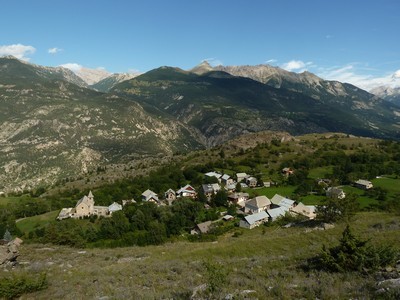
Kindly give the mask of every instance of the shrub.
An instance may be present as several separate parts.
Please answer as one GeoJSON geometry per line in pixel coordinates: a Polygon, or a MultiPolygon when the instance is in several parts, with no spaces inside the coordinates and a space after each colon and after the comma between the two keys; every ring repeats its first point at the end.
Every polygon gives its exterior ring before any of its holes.
{"type": "Polygon", "coordinates": [[[324,244],[323,251],[320,256],[316,258],[315,265],[316,268],[334,272],[359,271],[366,271],[383,267],[393,264],[396,260],[398,256],[398,251],[391,246],[369,246],[367,240],[362,240],[353,235],[348,225],[343,233],[339,245],[331,248],[328,250],[324,244]]]}
{"type": "Polygon", "coordinates": [[[46,273],[43,273],[38,276],[29,276],[25,274],[15,275],[5,278],[1,278],[0,283],[0,297],[7,299],[13,299],[27,293],[29,293],[47,288],[47,284],[46,273]]]}

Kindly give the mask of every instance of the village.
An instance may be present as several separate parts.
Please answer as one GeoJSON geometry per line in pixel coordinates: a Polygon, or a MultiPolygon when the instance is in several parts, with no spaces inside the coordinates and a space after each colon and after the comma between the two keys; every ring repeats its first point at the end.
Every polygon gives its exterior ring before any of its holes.
{"type": "MultiPolygon", "coordinates": [[[[222,174],[215,171],[204,173],[204,176],[215,183],[202,184],[199,192],[192,186],[188,184],[175,191],[170,188],[161,196],[149,189],[145,190],[141,195],[140,203],[153,203],[158,206],[169,206],[183,198],[187,198],[197,201],[200,192],[206,197],[207,201],[204,205],[205,209],[209,209],[210,205],[208,203],[219,191],[224,190],[227,194],[227,203],[236,207],[236,216],[239,220],[238,227],[252,229],[268,222],[273,222],[287,215],[297,216],[301,216],[307,219],[312,220],[316,218],[317,208],[315,205],[306,205],[299,201],[293,200],[281,195],[275,194],[270,200],[266,195],[257,196],[250,198],[249,193],[241,192],[242,189],[256,189],[259,184],[258,180],[254,176],[244,173],[236,173],[235,179],[227,174],[222,174]]],[[[79,219],[93,216],[102,217],[111,217],[114,212],[122,210],[125,205],[137,203],[134,199],[126,200],[122,200],[121,203],[114,202],[108,206],[95,206],[95,198],[91,190],[88,195],[83,196],[73,208],[62,208],[56,220],[62,220],[70,218],[79,219]]],[[[319,179],[318,184],[324,187],[327,197],[342,199],[346,197],[345,193],[341,188],[330,186],[330,180],[324,179],[319,179]]],[[[191,235],[208,233],[215,221],[210,220],[198,224],[190,231],[191,235]]],[[[371,189],[373,186],[370,181],[360,179],[353,183],[355,187],[365,190],[371,189]]],[[[236,218],[225,211],[221,213],[221,220],[229,221],[236,218]]],[[[282,175],[288,177],[294,174],[294,170],[290,168],[282,168],[282,175]]],[[[269,187],[275,183],[272,182],[263,182],[263,187],[269,187]]]]}

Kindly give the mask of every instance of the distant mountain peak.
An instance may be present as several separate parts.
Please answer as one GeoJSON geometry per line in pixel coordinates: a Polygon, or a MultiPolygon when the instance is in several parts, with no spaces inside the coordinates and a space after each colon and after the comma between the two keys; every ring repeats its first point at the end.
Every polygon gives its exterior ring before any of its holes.
{"type": "Polygon", "coordinates": [[[201,63],[190,70],[189,71],[198,75],[202,75],[208,72],[213,71],[213,67],[210,65],[208,61],[205,60],[201,62],[201,63]]]}

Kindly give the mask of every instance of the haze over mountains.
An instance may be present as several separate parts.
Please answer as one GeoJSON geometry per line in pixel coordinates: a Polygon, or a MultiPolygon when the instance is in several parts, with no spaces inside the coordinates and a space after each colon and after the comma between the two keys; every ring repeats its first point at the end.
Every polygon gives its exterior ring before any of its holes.
{"type": "Polygon", "coordinates": [[[234,67],[211,67],[208,63],[203,63],[189,71],[171,67],[161,67],[133,78],[131,74],[113,74],[91,85],[68,69],[44,67],[26,63],[11,57],[2,57],[0,61],[0,125],[2,129],[0,135],[0,190],[21,190],[54,183],[59,178],[79,175],[109,163],[121,163],[146,156],[171,154],[178,151],[186,151],[218,145],[243,134],[265,130],[284,131],[294,134],[331,131],[366,136],[395,139],[399,139],[400,108],[394,104],[349,84],[324,80],[308,72],[298,74],[265,65],[234,67]]]}

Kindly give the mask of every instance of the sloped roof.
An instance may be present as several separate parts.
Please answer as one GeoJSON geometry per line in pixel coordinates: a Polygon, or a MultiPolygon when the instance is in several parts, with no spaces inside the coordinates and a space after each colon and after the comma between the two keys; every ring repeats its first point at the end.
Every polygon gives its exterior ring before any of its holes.
{"type": "Polygon", "coordinates": [[[281,216],[284,216],[285,215],[287,210],[283,209],[285,208],[279,207],[277,208],[271,209],[267,211],[268,215],[273,219],[275,219],[281,216]]]}
{"type": "Polygon", "coordinates": [[[148,189],[149,190],[144,191],[142,194],[143,198],[144,196],[147,202],[150,198],[152,198],[157,199],[158,201],[158,197],[157,194],[152,191],[148,189]]]}
{"type": "Polygon", "coordinates": [[[113,202],[108,208],[110,212],[122,210],[122,205],[118,204],[117,202],[113,202]]]}
{"type": "Polygon", "coordinates": [[[206,176],[211,177],[215,177],[219,179],[222,175],[216,172],[209,172],[205,174],[206,176]]]}
{"type": "Polygon", "coordinates": [[[207,221],[202,223],[197,224],[197,226],[201,233],[207,233],[209,230],[212,223],[211,221],[207,221]]]}
{"type": "Polygon", "coordinates": [[[250,206],[251,207],[262,208],[266,206],[271,205],[271,202],[269,198],[265,196],[258,196],[250,200],[246,203],[246,207],[250,206]]]}
{"type": "Polygon", "coordinates": [[[281,207],[284,207],[288,209],[292,207],[295,202],[296,201],[287,198],[283,198],[279,203],[278,205],[281,207]]]}
{"type": "Polygon", "coordinates": [[[180,194],[184,192],[195,193],[195,189],[191,186],[189,185],[187,185],[181,188],[177,191],[177,194],[180,194]]]}
{"type": "Polygon", "coordinates": [[[269,217],[269,215],[264,211],[260,212],[255,214],[249,215],[245,217],[246,222],[251,225],[258,221],[262,220],[263,219],[268,219],[269,217]]]}
{"type": "Polygon", "coordinates": [[[366,186],[372,184],[371,182],[367,180],[360,179],[356,181],[356,184],[364,185],[366,186]]]}
{"type": "Polygon", "coordinates": [[[228,174],[224,174],[222,177],[223,180],[227,180],[231,178],[228,174]]]}
{"type": "Polygon", "coordinates": [[[276,194],[271,198],[271,202],[276,205],[279,205],[279,203],[282,202],[280,201],[286,197],[284,197],[278,194],[276,194]]]}

